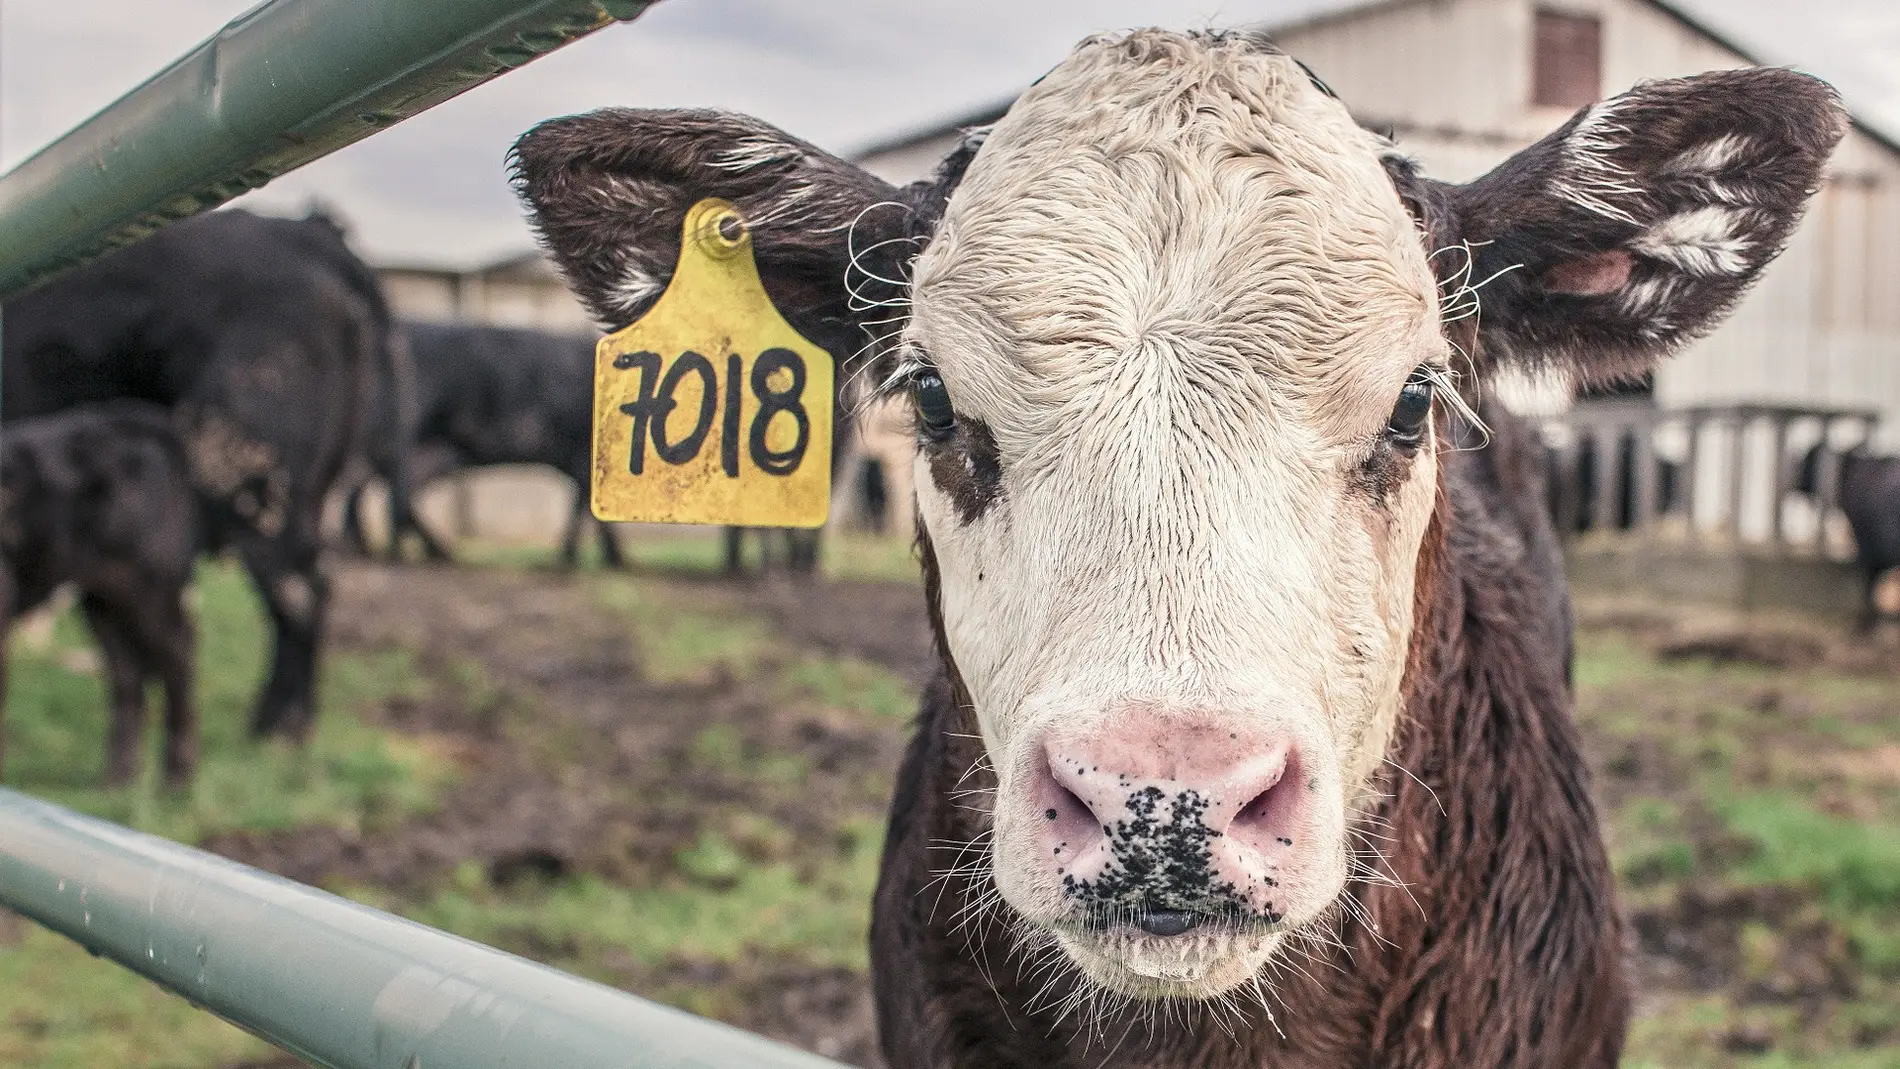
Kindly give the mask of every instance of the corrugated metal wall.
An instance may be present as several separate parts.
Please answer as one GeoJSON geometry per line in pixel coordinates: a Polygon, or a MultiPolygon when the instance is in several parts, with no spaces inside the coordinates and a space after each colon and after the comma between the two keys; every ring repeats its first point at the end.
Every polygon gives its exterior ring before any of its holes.
{"type": "MultiPolygon", "coordinates": [[[[1604,92],[1615,93],[1643,80],[1743,65],[1744,59],[1642,0],[1574,0],[1538,5],[1532,0],[1419,0],[1292,29],[1276,35],[1281,44],[1310,64],[1369,123],[1394,126],[1401,144],[1439,178],[1461,181],[1474,177],[1568,118],[1567,111],[1529,106],[1532,19],[1537,8],[1598,15],[1603,21],[1604,92]]],[[[1790,246],[1724,326],[1658,371],[1656,396],[1665,405],[1744,401],[1876,406],[1884,413],[1883,447],[1900,449],[1900,154],[1856,129],[1835,158],[1832,177],[1790,246]]]]}

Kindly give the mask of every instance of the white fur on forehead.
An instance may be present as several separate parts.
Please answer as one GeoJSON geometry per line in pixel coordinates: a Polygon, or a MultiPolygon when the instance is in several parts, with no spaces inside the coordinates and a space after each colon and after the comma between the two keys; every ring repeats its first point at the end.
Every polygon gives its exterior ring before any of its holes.
{"type": "Polygon", "coordinates": [[[1140,31],[1124,37],[1091,39],[1020,99],[993,131],[955,193],[935,240],[918,263],[913,336],[942,363],[963,408],[1034,419],[1021,408],[1069,396],[1128,353],[1160,351],[1298,407],[1324,438],[1359,438],[1377,429],[1402,378],[1437,336],[1435,286],[1418,233],[1378,159],[1386,143],[1362,128],[1291,59],[1242,39],[1140,31]]]}

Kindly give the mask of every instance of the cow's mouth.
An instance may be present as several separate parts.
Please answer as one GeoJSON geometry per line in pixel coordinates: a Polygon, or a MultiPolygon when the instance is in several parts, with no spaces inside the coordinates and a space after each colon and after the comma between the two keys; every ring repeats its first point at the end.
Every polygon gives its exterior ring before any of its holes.
{"type": "Polygon", "coordinates": [[[1053,929],[1057,941],[1086,976],[1097,985],[1130,996],[1151,999],[1201,999],[1217,997],[1248,982],[1268,960],[1279,943],[1285,925],[1230,912],[1203,912],[1180,910],[1149,910],[1121,914],[1112,919],[1098,918],[1053,929]]]}
{"type": "Polygon", "coordinates": [[[1195,935],[1237,934],[1249,931],[1268,932],[1284,925],[1284,918],[1276,913],[1260,917],[1240,908],[1219,906],[1188,908],[1174,906],[1144,905],[1122,909],[1095,907],[1082,917],[1081,926],[1093,935],[1134,939],[1145,937],[1161,940],[1183,939],[1195,935]]]}
{"type": "Polygon", "coordinates": [[[1148,910],[1137,914],[1129,919],[1132,925],[1152,936],[1170,938],[1184,934],[1200,926],[1206,915],[1196,912],[1180,910],[1148,910]]]}

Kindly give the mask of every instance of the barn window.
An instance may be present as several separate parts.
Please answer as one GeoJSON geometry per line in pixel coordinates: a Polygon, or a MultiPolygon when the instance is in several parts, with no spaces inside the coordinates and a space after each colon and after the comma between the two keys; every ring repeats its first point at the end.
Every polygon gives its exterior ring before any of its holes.
{"type": "Polygon", "coordinates": [[[1594,16],[1539,10],[1535,13],[1532,103],[1537,106],[1575,108],[1597,101],[1601,94],[1601,21],[1594,16]]]}

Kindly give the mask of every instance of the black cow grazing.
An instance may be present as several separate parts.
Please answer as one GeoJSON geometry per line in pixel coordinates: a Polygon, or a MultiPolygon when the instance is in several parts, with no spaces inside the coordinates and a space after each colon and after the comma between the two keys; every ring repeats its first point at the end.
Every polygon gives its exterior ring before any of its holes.
{"type": "Polygon", "coordinates": [[[338,227],[323,218],[276,219],[225,210],[190,219],[57,278],[4,308],[4,418],[7,422],[113,398],[143,399],[172,408],[194,487],[205,505],[207,547],[234,546],[256,582],[274,625],[274,650],[269,676],[253,710],[253,732],[304,738],[313,724],[318,649],[330,593],[320,563],[322,502],[350,450],[375,366],[387,359],[389,319],[376,276],[349,250],[338,227]]]}
{"type": "MultiPolygon", "coordinates": [[[[193,687],[194,626],[183,600],[199,544],[199,510],[182,449],[165,408],[142,402],[112,401],[6,425],[0,437],[0,645],[13,623],[69,581],[78,588],[83,613],[103,652],[111,699],[107,780],[121,785],[135,776],[146,721],[145,688],[155,678],[165,693],[164,779],[168,786],[184,786],[193,775],[197,753],[197,718],[193,687]]],[[[4,650],[0,647],[0,700],[4,699],[4,650]]]]}
{"type": "Polygon", "coordinates": [[[760,121],[723,112],[608,110],[544,122],[516,143],[517,186],[571,285],[607,325],[640,317],[673,270],[684,215],[701,198],[724,197],[746,218],[767,292],[802,334],[845,354],[875,335],[856,372],[911,401],[918,431],[919,554],[938,661],[898,783],[873,911],[871,961],[883,1053],[892,1069],[1204,1069],[1347,1066],[1417,1069],[1610,1069],[1619,1059],[1630,1003],[1626,940],[1567,685],[1569,614],[1560,550],[1542,505],[1542,458],[1522,422],[1487,404],[1488,445],[1460,451],[1449,429],[1471,386],[1508,368],[1551,367],[1580,383],[1628,381],[1718,322],[1791,235],[1847,120],[1829,87],[1791,71],[1760,67],[1650,83],[1590,107],[1484,176],[1458,186],[1429,180],[1295,61],[1256,35],[1143,32],[1091,38],[943,163],[935,181],[900,189],[760,121]]]}
{"type": "Polygon", "coordinates": [[[867,457],[860,466],[854,489],[866,528],[872,533],[882,535],[888,530],[890,501],[883,461],[877,457],[867,457]]]}
{"type": "Polygon", "coordinates": [[[765,574],[780,572],[807,577],[816,573],[822,545],[822,529],[755,528],[728,526],[722,530],[723,563],[724,573],[731,578],[745,574],[744,559],[744,540],[748,534],[755,536],[759,546],[760,573],[765,574]]]}
{"type": "MultiPolygon", "coordinates": [[[[370,468],[390,486],[396,486],[395,465],[406,445],[409,456],[409,494],[392,496],[390,556],[400,558],[403,534],[414,533],[431,559],[449,560],[446,543],[400,502],[410,501],[426,483],[463,468],[508,464],[542,464],[573,479],[576,489],[560,553],[566,567],[576,565],[582,529],[592,519],[588,507],[592,437],[592,386],[596,338],[591,336],[554,334],[537,330],[416,322],[400,326],[408,357],[399,358],[397,388],[383,391],[373,407],[367,453],[370,468]]],[[[345,494],[344,534],[360,552],[368,549],[360,512],[367,474],[345,494]]],[[[602,556],[611,568],[624,564],[617,539],[609,526],[597,526],[602,556]]]]}
{"type": "MultiPolygon", "coordinates": [[[[1637,526],[1637,434],[1643,432],[1631,429],[1618,436],[1615,461],[1611,475],[1612,500],[1609,512],[1599,520],[1597,513],[1599,447],[1587,435],[1571,453],[1546,446],[1546,481],[1550,514],[1560,533],[1569,534],[1600,530],[1630,531],[1637,526]]],[[[1655,512],[1662,515],[1688,503],[1680,497],[1681,464],[1651,454],[1655,470],[1655,512]]]]}
{"type": "MultiPolygon", "coordinates": [[[[1872,455],[1858,449],[1839,455],[1834,498],[1849,523],[1856,547],[1856,558],[1864,583],[1864,599],[1857,626],[1864,632],[1872,630],[1881,616],[1876,595],[1880,578],[1891,569],[1900,566],[1900,457],[1872,455]]],[[[1795,480],[1794,491],[1808,496],[1818,495],[1821,479],[1821,461],[1825,444],[1817,444],[1804,455],[1795,480]]]]}

